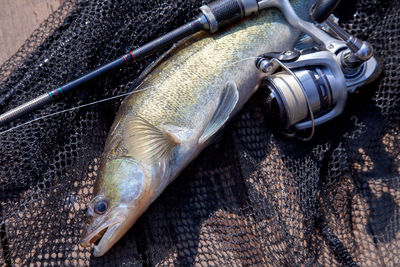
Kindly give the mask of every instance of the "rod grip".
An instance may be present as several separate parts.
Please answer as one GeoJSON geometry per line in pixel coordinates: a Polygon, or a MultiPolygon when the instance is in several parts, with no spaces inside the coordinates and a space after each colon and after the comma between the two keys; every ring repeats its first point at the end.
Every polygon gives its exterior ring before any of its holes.
{"type": "Polygon", "coordinates": [[[218,0],[211,3],[200,8],[203,13],[206,17],[209,23],[210,32],[215,32],[221,28],[228,25],[238,21],[244,17],[258,12],[258,5],[257,0],[218,0]]]}
{"type": "Polygon", "coordinates": [[[328,18],[334,11],[339,4],[341,0],[320,0],[315,4],[313,5],[310,11],[310,13],[311,17],[314,22],[321,23],[328,19],[328,18]]]}

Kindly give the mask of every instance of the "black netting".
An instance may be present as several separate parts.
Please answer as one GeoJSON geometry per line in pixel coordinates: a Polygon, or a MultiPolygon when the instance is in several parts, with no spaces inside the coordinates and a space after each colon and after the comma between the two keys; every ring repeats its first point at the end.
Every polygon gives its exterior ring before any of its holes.
{"type": "MultiPolygon", "coordinates": [[[[379,79],[351,98],[343,116],[319,128],[312,142],[306,143],[284,138],[265,121],[262,106],[256,95],[229,125],[220,139],[209,147],[173,182],[127,234],[102,258],[92,258],[90,249],[79,247],[80,236],[83,230],[87,205],[92,195],[92,188],[106,137],[120,101],[102,103],[41,120],[0,136],[0,264],[8,266],[89,265],[121,266],[142,265],[260,265],[283,266],[317,265],[336,266],[396,266],[400,264],[400,137],[399,110],[400,2],[389,0],[344,1],[337,12],[343,26],[356,35],[371,42],[384,62],[384,73],[379,79]]],[[[71,1],[67,2],[36,30],[19,51],[0,68],[0,112],[5,111],[75,78],[88,71],[185,23],[197,13],[202,0],[71,1]]],[[[24,117],[11,125],[77,105],[125,92],[135,78],[155,56],[140,64],[124,68],[81,89],[75,94],[24,117]]]]}

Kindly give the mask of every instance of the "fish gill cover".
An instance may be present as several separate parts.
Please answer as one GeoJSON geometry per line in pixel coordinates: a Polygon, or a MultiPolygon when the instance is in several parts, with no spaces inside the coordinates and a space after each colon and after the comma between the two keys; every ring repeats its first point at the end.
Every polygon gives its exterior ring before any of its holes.
{"type": "MultiPolygon", "coordinates": [[[[399,63],[400,43],[400,2],[388,0],[344,1],[336,12],[345,28],[362,39],[370,41],[384,62],[384,75],[350,99],[350,103],[342,116],[317,129],[316,137],[308,144],[282,137],[265,121],[259,94],[254,96],[246,106],[230,123],[219,140],[206,149],[164,192],[126,235],[104,257],[94,258],[90,249],[79,246],[80,238],[85,226],[86,213],[104,144],[120,101],[111,101],[54,116],[0,136],[0,266],[89,265],[93,266],[184,265],[194,264],[227,266],[236,265],[302,266],[307,265],[345,266],[380,265],[394,266],[400,264],[400,119],[399,63]]],[[[37,29],[18,52],[0,68],[0,100],[10,95],[0,103],[0,111],[5,111],[79,76],[88,71],[181,25],[197,14],[201,1],[80,1],[68,1],[37,29]]],[[[120,70],[22,119],[13,124],[82,104],[126,92],[134,79],[156,56],[146,61],[120,70]]]]}

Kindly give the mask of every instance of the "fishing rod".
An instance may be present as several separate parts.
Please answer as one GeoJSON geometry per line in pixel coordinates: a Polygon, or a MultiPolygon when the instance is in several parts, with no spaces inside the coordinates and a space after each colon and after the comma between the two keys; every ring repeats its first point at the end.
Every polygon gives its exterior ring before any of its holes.
{"type": "Polygon", "coordinates": [[[344,31],[337,23],[332,13],[341,0],[318,0],[310,11],[311,18],[315,23],[303,20],[296,13],[289,0],[218,0],[200,8],[201,14],[190,22],[143,46],[138,48],[107,64],[67,84],[42,95],[0,116],[0,126],[22,115],[32,111],[50,102],[77,87],[129,62],[136,62],[166,46],[194,33],[203,30],[207,30],[212,33],[243,18],[258,13],[261,9],[272,8],[277,8],[283,13],[289,24],[303,32],[311,41],[311,45],[304,41],[303,48],[298,48],[288,51],[271,52],[259,56],[256,61],[256,67],[265,74],[260,83],[259,89],[267,93],[265,109],[272,119],[276,121],[285,134],[306,141],[312,138],[315,126],[322,124],[338,116],[343,112],[349,93],[353,93],[360,87],[374,80],[381,72],[382,68],[374,54],[372,47],[368,42],[360,40],[344,31]],[[297,133],[311,128],[311,134],[307,137],[303,137],[297,133]]]}
{"type": "Polygon", "coordinates": [[[111,71],[131,62],[135,63],[141,60],[165,47],[201,30],[206,30],[213,33],[224,27],[240,20],[245,17],[255,14],[265,7],[259,5],[259,3],[264,1],[254,0],[218,0],[207,5],[200,7],[201,12],[195,19],[176,29],[126,54],[113,61],[98,68],[68,83],[48,92],[5,113],[0,116],[0,126],[5,124],[23,115],[31,112],[57,99],[62,97],[72,90],[97,78],[111,71]]]}

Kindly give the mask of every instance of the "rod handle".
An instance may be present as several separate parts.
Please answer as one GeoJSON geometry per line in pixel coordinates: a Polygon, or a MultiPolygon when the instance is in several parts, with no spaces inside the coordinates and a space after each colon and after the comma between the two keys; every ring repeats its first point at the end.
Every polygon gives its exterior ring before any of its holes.
{"type": "Polygon", "coordinates": [[[320,0],[315,4],[313,5],[310,11],[310,13],[311,17],[314,22],[321,23],[328,19],[328,18],[334,11],[339,4],[341,0],[320,0]]]}
{"type": "Polygon", "coordinates": [[[236,22],[245,17],[258,12],[258,4],[257,0],[218,0],[206,5],[202,6],[200,9],[208,21],[209,27],[210,32],[214,33],[224,26],[230,25],[235,22],[236,22]]]}

